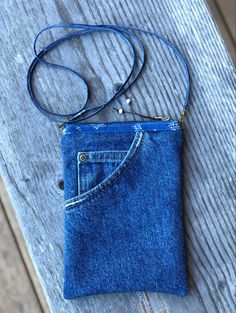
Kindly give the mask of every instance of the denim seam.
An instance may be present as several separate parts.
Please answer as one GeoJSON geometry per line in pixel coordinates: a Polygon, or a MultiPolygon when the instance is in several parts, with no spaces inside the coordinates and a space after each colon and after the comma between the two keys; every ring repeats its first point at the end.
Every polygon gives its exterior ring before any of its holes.
{"type": "Polygon", "coordinates": [[[129,132],[144,131],[142,132],[149,131],[153,132],[162,131],[174,131],[182,128],[178,120],[173,119],[169,121],[137,121],[119,122],[100,124],[105,126],[104,127],[94,128],[92,124],[88,123],[77,126],[74,124],[68,124],[69,129],[66,128],[62,133],[63,135],[75,133],[98,133],[121,132],[129,132]]]}
{"type": "Polygon", "coordinates": [[[77,159],[78,165],[81,164],[97,162],[102,161],[112,162],[115,161],[122,161],[123,159],[127,154],[129,150],[107,150],[101,151],[97,150],[99,151],[79,151],[77,154],[77,159]],[[83,153],[87,155],[88,155],[88,159],[86,161],[82,161],[82,163],[79,159],[79,154],[81,154],[83,153]],[[99,156],[104,153],[109,154],[113,153],[112,154],[116,156],[113,159],[111,156],[100,158],[99,156]]]}
{"type": "MultiPolygon", "coordinates": [[[[107,133],[134,133],[138,131],[132,130],[134,131],[129,130],[125,131],[118,131],[117,129],[115,130],[109,130],[109,132],[99,132],[98,130],[94,131],[82,131],[78,129],[77,129],[70,132],[69,131],[62,133],[62,136],[74,134],[80,133],[81,134],[90,134],[107,133]]],[[[171,131],[177,131],[183,129],[180,127],[176,129],[166,128],[165,130],[164,128],[156,129],[150,130],[152,129],[146,130],[141,130],[139,131],[146,132],[154,132],[171,131]]]]}
{"type": "Polygon", "coordinates": [[[77,158],[77,180],[78,188],[77,186],[78,192],[78,196],[80,193],[80,189],[81,191],[80,184],[81,179],[80,174],[80,164],[77,158]]]}
{"type": "MultiPolygon", "coordinates": [[[[113,173],[110,177],[112,177],[113,179],[105,184],[104,186],[96,190],[94,188],[94,192],[91,194],[88,193],[88,196],[81,200],[80,199],[74,202],[70,203],[65,206],[65,211],[68,213],[76,210],[77,208],[74,207],[82,204],[98,196],[99,194],[108,189],[116,183],[126,170],[127,169],[128,169],[133,160],[141,145],[141,144],[143,137],[144,132],[136,132],[140,134],[139,138],[138,136],[137,138],[137,142],[139,139],[139,144],[135,147],[130,156],[130,158],[127,163],[124,163],[124,167],[122,168],[120,172],[113,173]],[[71,209],[66,207],[70,207],[71,205],[71,209]],[[112,176],[115,175],[117,176],[112,176]]],[[[132,142],[135,143],[135,141],[132,142]]],[[[108,180],[109,178],[109,177],[107,178],[108,180]]]]}
{"type": "Polygon", "coordinates": [[[79,151],[79,153],[83,153],[94,154],[109,153],[117,154],[122,153],[126,153],[129,151],[127,150],[95,150],[93,151],[79,151]]]}
{"type": "Polygon", "coordinates": [[[87,160],[83,162],[79,162],[79,164],[94,163],[103,161],[101,162],[107,162],[105,161],[110,162],[122,161],[124,159],[120,158],[115,159],[106,158],[108,159],[93,159],[87,160]]]}

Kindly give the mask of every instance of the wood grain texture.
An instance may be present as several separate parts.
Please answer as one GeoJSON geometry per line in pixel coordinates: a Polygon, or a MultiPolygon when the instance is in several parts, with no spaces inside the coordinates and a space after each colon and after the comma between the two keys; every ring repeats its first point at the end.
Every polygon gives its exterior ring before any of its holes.
{"type": "Polygon", "coordinates": [[[219,8],[222,12],[222,14],[224,18],[230,33],[235,43],[236,43],[236,1],[234,0],[224,0],[226,1],[215,0],[219,7],[219,8]]]}
{"type": "MultiPolygon", "coordinates": [[[[1,122],[0,152],[1,170],[31,255],[52,312],[145,313],[169,312],[178,313],[233,312],[235,285],[234,221],[235,217],[233,178],[235,173],[233,160],[234,144],[234,128],[233,108],[236,84],[234,67],[203,0],[158,1],[120,0],[51,1],[47,0],[30,2],[13,0],[0,2],[0,15],[2,23],[0,34],[2,56],[0,60],[1,122]],[[34,36],[45,25],[61,22],[113,23],[139,26],[158,31],[174,42],[189,62],[192,81],[191,101],[185,126],[184,170],[185,221],[189,276],[190,294],[185,298],[153,293],[133,293],[100,295],[68,301],[62,299],[63,275],[63,191],[58,187],[62,176],[62,167],[60,155],[59,133],[56,125],[52,124],[33,107],[27,94],[25,84],[26,73],[33,55],[31,47],[34,36]]],[[[50,56],[83,72],[93,87],[94,101],[110,96],[115,84],[123,80],[130,61],[126,51],[115,36],[85,37],[71,44],[63,44],[59,52],[53,51],[50,56]]],[[[177,118],[181,109],[180,105],[184,94],[184,82],[181,75],[182,71],[174,56],[158,42],[145,37],[149,57],[143,78],[126,94],[132,98],[136,109],[148,114],[167,114],[177,118]]],[[[36,77],[38,94],[48,107],[65,112],[76,107],[83,96],[79,83],[66,74],[41,66],[36,77]]],[[[100,122],[133,119],[132,116],[116,116],[110,107],[91,120],[100,122]]],[[[123,96],[114,106],[126,105],[123,96]]],[[[42,41],[46,43],[47,35],[42,41]]]]}
{"type": "Polygon", "coordinates": [[[212,13],[213,17],[217,24],[225,42],[227,48],[229,52],[234,63],[235,65],[236,63],[236,38],[235,40],[236,34],[236,1],[234,0],[228,0],[224,1],[218,0],[208,0],[206,1],[212,13]]]}
{"type": "MultiPolygon", "coordinates": [[[[0,178],[0,203],[1,207],[3,216],[3,228],[9,228],[8,234],[11,233],[10,238],[13,237],[14,241],[14,244],[9,245],[9,242],[13,242],[13,239],[3,240],[2,235],[1,236],[1,244],[4,249],[8,254],[12,255],[11,259],[12,265],[10,266],[6,266],[3,273],[5,277],[10,277],[15,287],[15,293],[19,299],[18,301],[24,309],[26,303],[36,303],[36,309],[32,309],[31,311],[36,313],[40,308],[40,312],[49,313],[49,309],[45,299],[45,297],[34,268],[31,257],[29,255],[25,240],[24,240],[21,229],[15,215],[15,213],[6,190],[1,177],[0,178]],[[31,285],[26,293],[22,294],[22,290],[25,286],[24,280],[30,281],[31,285]],[[22,273],[15,269],[24,268],[23,273],[27,278],[22,279],[22,273]],[[18,249],[20,256],[15,257],[18,249]],[[20,280],[21,284],[16,285],[16,281],[20,280]],[[21,286],[22,283],[23,288],[21,286]]],[[[3,308],[0,312],[8,313],[5,310],[10,304],[11,299],[13,303],[15,303],[14,299],[10,298],[7,303],[0,300],[3,308]]],[[[28,313],[29,308],[25,308],[24,312],[28,313]]],[[[9,313],[15,312],[18,313],[18,312],[12,309],[9,313]]],[[[0,285],[2,285],[2,280],[0,276],[0,285]]],[[[0,256],[0,261],[1,263],[2,254],[0,256]]],[[[11,286],[7,288],[9,292],[11,286]]],[[[18,307],[20,308],[20,304],[18,307]]]]}
{"type": "Polygon", "coordinates": [[[42,309],[38,301],[37,295],[35,293],[21,257],[14,237],[9,226],[8,221],[6,216],[0,199],[0,271],[0,312],[7,313],[26,313],[30,312],[39,313],[43,313],[42,309]]]}

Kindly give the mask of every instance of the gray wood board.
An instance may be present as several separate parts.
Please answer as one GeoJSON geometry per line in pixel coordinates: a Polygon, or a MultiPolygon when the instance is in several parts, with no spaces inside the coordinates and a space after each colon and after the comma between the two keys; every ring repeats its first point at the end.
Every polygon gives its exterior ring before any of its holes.
{"type": "Polygon", "coordinates": [[[2,204],[1,199],[0,200],[0,273],[0,312],[9,313],[16,312],[26,313],[30,312],[39,313],[43,313],[37,297],[32,286],[30,278],[27,272],[19,250],[10,226],[2,204]]]}
{"type": "MultiPolygon", "coordinates": [[[[233,264],[235,260],[234,247],[234,233],[233,182],[234,166],[233,162],[234,140],[233,106],[235,97],[235,73],[233,65],[203,0],[158,1],[152,0],[141,1],[127,0],[43,1],[5,1],[0,4],[1,27],[0,31],[1,51],[0,65],[1,73],[0,87],[1,93],[1,127],[0,146],[1,170],[31,255],[52,312],[110,312],[114,313],[161,312],[189,313],[216,312],[234,312],[233,300],[235,277],[233,264]],[[62,22],[113,23],[139,26],[158,31],[174,42],[189,62],[192,81],[191,101],[185,125],[184,169],[185,223],[188,261],[190,294],[183,298],[155,293],[133,293],[100,295],[68,301],[63,300],[62,294],[63,282],[63,191],[58,187],[62,176],[62,167],[60,153],[60,136],[57,126],[50,122],[33,107],[26,91],[25,80],[28,67],[33,57],[32,42],[35,35],[45,25],[62,22]]],[[[143,78],[126,94],[132,98],[136,109],[148,114],[167,114],[178,118],[184,93],[184,82],[181,68],[173,55],[158,42],[145,37],[149,57],[143,78]]],[[[62,45],[60,51],[51,52],[52,57],[85,73],[95,92],[94,101],[110,95],[115,84],[124,79],[130,61],[125,50],[117,38],[103,34],[100,38],[87,37],[74,43],[62,45]]],[[[41,66],[36,77],[38,95],[47,106],[63,112],[76,108],[83,95],[80,89],[81,85],[69,75],[41,66]]],[[[117,116],[110,107],[126,106],[124,96],[90,121],[98,122],[137,119],[131,116],[117,116]]],[[[46,42],[51,35],[43,37],[42,42],[46,42]]]]}
{"type": "Polygon", "coordinates": [[[3,218],[0,219],[0,223],[4,224],[0,229],[1,233],[4,229],[9,229],[11,232],[11,236],[14,237],[15,245],[8,244],[11,242],[9,238],[4,238],[0,234],[2,249],[7,252],[0,253],[0,263],[4,261],[4,255],[8,254],[11,259],[10,262],[5,259],[5,265],[2,272],[0,270],[0,286],[5,278],[6,283],[1,289],[0,296],[2,296],[0,303],[3,307],[0,311],[6,313],[6,309],[9,305],[10,312],[18,312],[17,309],[19,306],[19,311],[22,307],[26,310],[20,313],[37,312],[41,308],[40,312],[46,313],[50,312],[40,283],[35,272],[35,268],[32,262],[32,258],[30,256],[17,219],[16,220],[16,215],[11,203],[1,176],[0,177],[0,204],[2,211],[3,218]],[[27,287],[27,284],[24,277],[19,270],[19,267],[24,267],[24,269],[27,273],[27,277],[31,284],[29,290],[22,295],[22,291],[27,287]],[[36,297],[38,309],[37,308],[29,310],[27,306],[28,302],[33,302],[36,297]],[[8,301],[3,301],[7,291],[9,295],[13,285],[15,288],[14,293],[8,296],[8,301]],[[17,303],[14,298],[19,298],[20,305],[19,305],[14,309],[10,306],[17,303]],[[21,258],[16,257],[16,245],[21,258]],[[11,275],[11,279],[7,279],[10,277],[11,275]]]}

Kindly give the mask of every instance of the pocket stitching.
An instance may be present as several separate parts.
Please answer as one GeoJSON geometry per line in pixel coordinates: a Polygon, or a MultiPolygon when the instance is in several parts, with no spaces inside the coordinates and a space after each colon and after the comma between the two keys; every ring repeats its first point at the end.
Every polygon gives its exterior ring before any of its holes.
{"type": "Polygon", "coordinates": [[[80,195],[76,197],[69,199],[65,202],[65,210],[68,212],[76,210],[75,205],[79,205],[84,203],[98,196],[99,194],[108,189],[116,183],[116,182],[128,168],[132,162],[139,149],[140,148],[143,137],[144,132],[140,131],[136,131],[135,137],[126,156],[126,157],[117,169],[108,177],[100,183],[95,187],[87,192],[80,195]],[[81,195],[81,200],[80,198],[81,195]]]}
{"type": "MultiPolygon", "coordinates": [[[[82,163],[83,165],[87,163],[97,163],[102,162],[100,163],[106,162],[111,163],[118,162],[122,162],[122,161],[125,157],[127,154],[129,150],[106,150],[102,151],[79,151],[77,154],[77,184],[78,196],[82,195],[81,192],[82,173],[81,168],[82,163]],[[116,158],[113,159],[108,157],[103,159],[97,158],[99,159],[94,158],[94,155],[100,155],[105,153],[109,154],[108,153],[118,154],[121,156],[120,157],[116,159],[116,158]],[[80,153],[84,153],[88,155],[88,159],[84,162],[81,162],[79,158],[80,153]]],[[[89,192],[89,191],[90,190],[86,191],[89,192]]]]}
{"type": "Polygon", "coordinates": [[[105,150],[103,151],[79,151],[77,154],[77,163],[79,164],[93,162],[105,162],[105,161],[109,162],[122,161],[125,157],[129,151],[130,150],[105,150]],[[105,153],[111,153],[115,155],[118,154],[122,155],[120,157],[116,159],[117,158],[106,157],[108,158],[97,158],[96,160],[96,155],[100,155],[105,153]],[[79,159],[79,154],[81,154],[82,153],[86,154],[90,157],[85,162],[81,162],[79,159]]]}

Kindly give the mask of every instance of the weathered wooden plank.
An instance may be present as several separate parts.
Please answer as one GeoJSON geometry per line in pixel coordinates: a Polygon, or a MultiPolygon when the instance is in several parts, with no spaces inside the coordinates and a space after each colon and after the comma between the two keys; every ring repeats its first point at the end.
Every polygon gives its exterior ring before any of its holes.
{"type": "Polygon", "coordinates": [[[28,313],[28,312],[43,313],[39,302],[36,294],[35,294],[31,284],[31,282],[23,263],[17,246],[7,220],[1,201],[0,202],[0,274],[0,312],[9,313],[15,312],[28,313]]]}
{"type": "MultiPolygon", "coordinates": [[[[11,232],[11,237],[7,230],[8,235],[7,240],[3,240],[3,236],[1,236],[1,242],[4,249],[6,253],[10,254],[12,266],[7,266],[2,274],[6,277],[12,277],[14,282],[15,290],[15,294],[19,297],[18,301],[24,309],[28,305],[29,301],[31,304],[35,303],[36,307],[39,307],[43,313],[49,313],[49,309],[45,299],[44,293],[39,282],[30,256],[18,222],[16,218],[15,213],[4,185],[1,176],[0,179],[0,198],[1,208],[3,211],[3,228],[9,228],[11,232]],[[29,284],[29,291],[24,295],[21,291],[21,286],[16,285],[15,281],[18,281],[18,279],[23,283],[25,289],[25,279],[29,280],[31,284],[29,284]],[[17,247],[20,255],[20,257],[15,257],[17,253],[17,247]],[[13,240],[11,238],[12,237],[16,240],[12,247],[13,240]],[[20,269],[20,272],[17,272],[17,269],[20,269]],[[38,305],[35,299],[39,301],[38,305]],[[12,250],[14,250],[14,257],[13,255],[12,250]],[[21,270],[24,266],[26,269],[21,270]],[[28,279],[24,277],[28,275],[28,279]]],[[[10,302],[15,303],[14,299],[10,297],[7,305],[5,302],[0,300],[0,302],[5,309],[6,305],[10,306],[10,302]]],[[[7,310],[0,310],[0,311],[5,313],[7,310]]],[[[0,276],[0,285],[2,281],[0,276]]]]}
{"type": "Polygon", "coordinates": [[[226,24],[232,37],[234,41],[235,44],[236,42],[236,2],[233,0],[226,0],[224,1],[216,0],[216,3],[221,11],[226,24]]]}
{"type": "Polygon", "coordinates": [[[236,4],[235,0],[220,1],[212,0],[207,0],[207,3],[218,26],[222,35],[228,50],[235,65],[236,63],[236,38],[235,40],[236,34],[236,21],[235,16],[236,8],[236,4]]]}
{"type": "MultiPolygon", "coordinates": [[[[234,144],[233,103],[235,96],[235,73],[232,63],[203,0],[158,1],[150,0],[145,1],[123,0],[118,2],[109,0],[63,1],[39,1],[29,2],[12,0],[11,2],[2,1],[0,14],[2,23],[0,34],[2,53],[0,64],[2,78],[0,82],[2,104],[0,110],[2,121],[0,144],[1,171],[8,186],[12,201],[52,312],[136,312],[233,312],[234,306],[233,299],[235,275],[233,265],[235,258],[233,247],[234,236],[233,183],[234,166],[232,157],[234,144]],[[65,302],[62,297],[63,269],[63,191],[59,187],[62,176],[58,129],[33,108],[25,89],[25,77],[30,60],[33,56],[31,46],[35,33],[47,24],[59,22],[114,23],[141,26],[160,32],[176,43],[189,62],[192,80],[191,103],[186,123],[186,142],[184,150],[184,164],[185,174],[184,181],[186,232],[189,272],[190,295],[183,299],[168,295],[147,293],[131,293],[93,296],[65,302]]],[[[54,57],[84,72],[96,91],[93,99],[98,100],[111,94],[114,85],[124,79],[129,61],[125,55],[125,51],[115,37],[103,35],[101,38],[87,37],[72,44],[63,45],[60,51],[51,53],[54,57]],[[89,62],[90,66],[85,65],[85,60],[89,62]]],[[[133,98],[133,105],[144,113],[167,113],[174,117],[178,116],[184,92],[184,80],[176,81],[182,72],[180,66],[166,48],[150,39],[146,39],[149,57],[144,76],[127,95],[133,98]]],[[[37,76],[37,86],[42,99],[51,107],[66,111],[77,105],[83,96],[79,90],[79,84],[66,74],[41,67],[37,76]]],[[[132,119],[132,116],[118,116],[109,108],[89,121],[108,121],[132,119]]],[[[119,100],[125,107],[125,97],[119,100]]],[[[121,104],[115,103],[116,108],[121,104]]]]}

